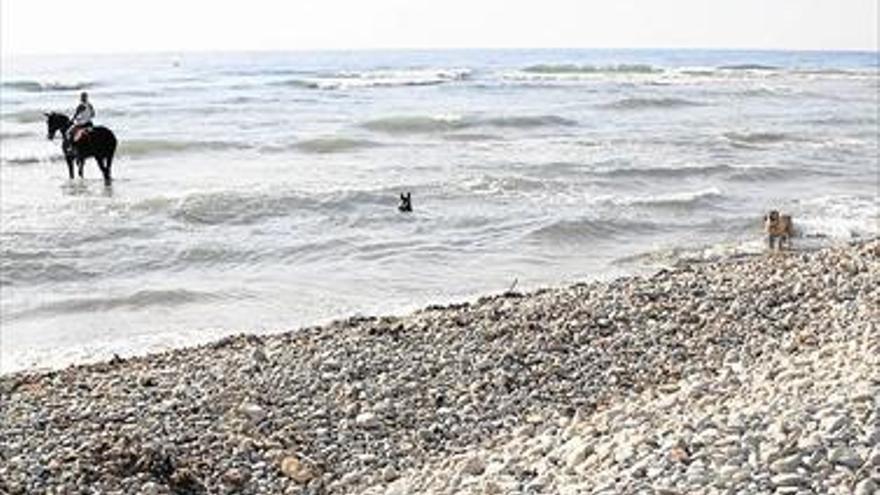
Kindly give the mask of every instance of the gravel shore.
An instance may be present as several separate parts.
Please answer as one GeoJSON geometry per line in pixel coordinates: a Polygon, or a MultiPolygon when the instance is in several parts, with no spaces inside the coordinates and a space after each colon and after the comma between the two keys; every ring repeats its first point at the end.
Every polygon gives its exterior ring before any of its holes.
{"type": "Polygon", "coordinates": [[[404,317],[355,318],[269,337],[238,336],[200,347],[40,374],[21,373],[0,377],[0,494],[81,493],[609,493],[876,493],[880,476],[880,240],[848,246],[683,266],[655,274],[521,294],[509,293],[451,306],[427,308],[404,317]]]}

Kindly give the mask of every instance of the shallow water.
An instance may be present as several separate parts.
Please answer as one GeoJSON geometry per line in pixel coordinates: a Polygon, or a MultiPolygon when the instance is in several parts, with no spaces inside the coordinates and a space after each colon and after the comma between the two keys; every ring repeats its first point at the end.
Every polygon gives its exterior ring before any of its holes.
{"type": "Polygon", "coordinates": [[[651,260],[761,251],[760,216],[771,207],[792,213],[805,239],[832,242],[877,235],[878,74],[876,53],[692,51],[560,51],[556,50],[112,56],[75,59],[41,57],[4,60],[0,93],[0,186],[2,213],[0,370],[53,366],[204,341],[234,332],[284,330],[354,313],[387,313],[508,288],[515,279],[521,289],[649,269],[651,260]],[[57,143],[46,141],[42,110],[71,111],[82,88],[91,92],[99,123],[113,128],[120,141],[112,190],[104,189],[94,162],[86,166],[86,180],[68,181],[57,143]],[[415,213],[406,216],[396,211],[397,194],[412,190],[415,213]]]}

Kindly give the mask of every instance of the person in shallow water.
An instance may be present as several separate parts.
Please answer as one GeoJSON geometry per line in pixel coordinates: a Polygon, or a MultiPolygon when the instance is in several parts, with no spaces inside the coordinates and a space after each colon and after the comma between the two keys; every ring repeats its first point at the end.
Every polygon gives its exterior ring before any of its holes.
{"type": "Polygon", "coordinates": [[[82,92],[80,96],[80,102],[76,109],[72,118],[72,124],[66,136],[68,141],[72,142],[78,139],[80,131],[89,128],[93,127],[92,120],[95,115],[94,108],[88,100],[88,95],[86,92],[82,92]]]}

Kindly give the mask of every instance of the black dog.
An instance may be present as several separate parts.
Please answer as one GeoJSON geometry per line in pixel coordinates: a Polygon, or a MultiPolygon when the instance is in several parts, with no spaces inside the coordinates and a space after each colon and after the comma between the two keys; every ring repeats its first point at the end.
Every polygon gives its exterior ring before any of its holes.
{"type": "Polygon", "coordinates": [[[400,202],[398,208],[399,212],[412,212],[411,192],[407,192],[406,194],[400,193],[400,202]]]}

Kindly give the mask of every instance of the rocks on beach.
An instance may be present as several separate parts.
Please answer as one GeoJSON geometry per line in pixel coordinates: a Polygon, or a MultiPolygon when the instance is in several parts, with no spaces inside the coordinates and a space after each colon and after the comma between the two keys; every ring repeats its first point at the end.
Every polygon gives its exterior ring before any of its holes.
{"type": "Polygon", "coordinates": [[[876,493],[880,478],[880,240],[845,247],[678,267],[649,276],[583,284],[526,294],[507,293],[470,303],[428,308],[405,317],[359,317],[270,337],[239,336],[200,347],[39,374],[21,373],[0,377],[0,493],[231,493],[876,493]]]}

